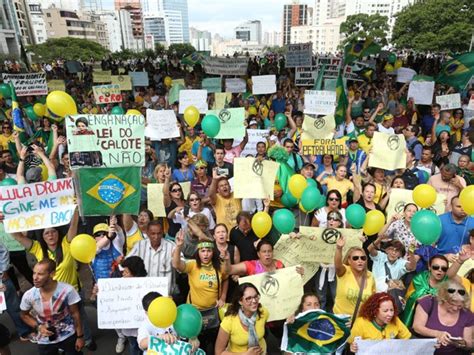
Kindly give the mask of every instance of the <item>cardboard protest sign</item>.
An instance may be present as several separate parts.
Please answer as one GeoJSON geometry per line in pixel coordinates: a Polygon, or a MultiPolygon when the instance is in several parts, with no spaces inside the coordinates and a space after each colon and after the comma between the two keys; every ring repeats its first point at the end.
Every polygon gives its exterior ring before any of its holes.
{"type": "Polygon", "coordinates": [[[163,187],[164,184],[153,183],[147,184],[147,195],[148,209],[152,212],[155,217],[167,217],[164,204],[163,187]]]}
{"type": "Polygon", "coordinates": [[[111,78],[111,72],[110,70],[108,71],[94,71],[93,74],[93,83],[110,83],[112,79],[111,78]]]}
{"type": "Polygon", "coordinates": [[[404,136],[401,134],[390,134],[378,132],[375,132],[372,141],[372,148],[369,157],[369,167],[375,167],[387,170],[401,169],[406,167],[406,142],[404,136]]]}
{"type": "Polygon", "coordinates": [[[471,95],[468,105],[467,104],[467,109],[469,110],[473,110],[474,112],[474,94],[471,95]]]}
{"type": "Polygon", "coordinates": [[[334,115],[330,115],[316,118],[312,118],[311,116],[305,115],[302,127],[303,131],[301,137],[302,141],[308,140],[321,139],[332,139],[334,135],[335,126],[335,122],[334,115]]]}
{"type": "Polygon", "coordinates": [[[311,42],[307,43],[291,44],[287,45],[288,50],[286,56],[285,68],[302,67],[310,67],[312,64],[312,43],[311,42]]]}
{"type": "Polygon", "coordinates": [[[173,79],[172,82],[172,86],[175,85],[183,85],[181,86],[186,87],[185,80],[186,79],[183,78],[179,79],[173,79]]]}
{"type": "Polygon", "coordinates": [[[146,87],[149,85],[149,81],[148,74],[147,72],[129,72],[129,76],[131,77],[133,87],[146,87]]]}
{"type": "Polygon", "coordinates": [[[218,117],[221,123],[221,127],[216,139],[242,139],[245,135],[245,127],[244,123],[245,117],[245,110],[242,106],[238,108],[231,108],[219,110],[211,110],[207,113],[214,115],[218,117]]]}
{"type": "Polygon", "coordinates": [[[276,76],[274,75],[261,75],[259,76],[252,76],[252,92],[254,95],[267,94],[272,94],[276,92],[276,76]]]}
{"type": "Polygon", "coordinates": [[[440,96],[436,96],[436,103],[437,103],[441,106],[441,110],[450,110],[458,108],[461,108],[461,100],[460,93],[456,93],[454,94],[444,95],[440,96]]]}
{"type": "Polygon", "coordinates": [[[414,354],[431,355],[435,353],[437,340],[435,339],[394,339],[372,340],[363,340],[361,339],[357,341],[358,350],[356,354],[361,355],[386,354],[414,354]]]}
{"type": "Polygon", "coordinates": [[[295,70],[295,85],[298,86],[314,86],[316,78],[317,78],[317,72],[316,67],[297,67],[295,70]]]}
{"type": "Polygon", "coordinates": [[[207,78],[203,79],[202,84],[202,89],[206,90],[209,93],[218,93],[222,92],[221,83],[221,79],[222,78],[219,77],[215,78],[207,78]]]}
{"type": "Polygon", "coordinates": [[[179,113],[184,113],[185,109],[189,106],[195,106],[199,111],[199,112],[204,114],[208,112],[207,95],[207,90],[180,90],[179,93],[179,113]]]}
{"type": "Polygon", "coordinates": [[[246,85],[247,85],[245,80],[240,78],[229,78],[225,80],[225,91],[229,93],[242,93],[246,92],[246,85]]]}
{"type": "Polygon", "coordinates": [[[69,224],[76,209],[74,188],[72,179],[68,178],[23,185],[5,186],[0,187],[0,210],[5,217],[4,223],[5,231],[9,233],[20,232],[64,225],[69,224]]]}
{"type": "Polygon", "coordinates": [[[144,140],[145,118],[141,115],[85,115],[79,115],[69,116],[64,120],[66,128],[68,147],[71,167],[76,168],[84,166],[95,167],[110,167],[137,166],[142,167],[145,163],[145,147],[144,140]]]}
{"type": "Polygon", "coordinates": [[[347,154],[347,147],[345,137],[340,139],[325,139],[303,140],[302,143],[302,154],[305,155],[327,155],[325,154],[336,156],[343,155],[347,154]]]}
{"type": "Polygon", "coordinates": [[[397,69],[397,82],[406,83],[411,81],[412,79],[417,73],[416,71],[410,68],[406,68],[400,67],[402,68],[397,69]]]}
{"type": "Polygon", "coordinates": [[[296,266],[288,267],[271,272],[268,272],[246,277],[239,277],[239,284],[246,283],[251,283],[258,289],[260,296],[260,302],[269,312],[269,317],[268,321],[272,321],[285,319],[297,309],[301,298],[304,292],[303,287],[303,278],[296,271],[296,266]]]}
{"type": "Polygon", "coordinates": [[[323,77],[326,78],[337,78],[342,64],[342,58],[338,58],[330,56],[318,56],[317,59],[316,63],[316,67],[318,72],[324,67],[324,73],[323,77]]]}
{"type": "Polygon", "coordinates": [[[228,92],[224,92],[226,93],[215,93],[215,98],[213,106],[213,110],[221,110],[229,107],[230,102],[232,98],[232,93],[228,92]]]}
{"type": "Polygon", "coordinates": [[[415,104],[424,105],[431,105],[433,101],[433,97],[434,89],[435,82],[419,81],[411,81],[409,87],[407,96],[409,99],[413,97],[415,104]]]}
{"type": "Polygon", "coordinates": [[[234,198],[252,198],[263,199],[267,198],[274,199],[273,194],[276,175],[280,164],[269,160],[260,161],[257,159],[248,157],[250,158],[234,158],[234,198]]]}
{"type": "Polygon", "coordinates": [[[12,74],[8,74],[4,73],[2,76],[5,83],[11,82],[13,84],[17,96],[26,96],[35,95],[39,96],[48,94],[48,88],[46,80],[46,73],[34,73],[12,74]]]}
{"type": "Polygon", "coordinates": [[[202,65],[205,73],[213,75],[247,75],[248,58],[237,58],[215,57],[209,57],[202,60],[202,65]]]}
{"type": "Polygon", "coordinates": [[[92,86],[94,97],[96,104],[115,103],[122,102],[122,97],[119,85],[115,84],[111,84],[107,85],[92,86]]]}
{"type": "MultiPolygon", "coordinates": [[[[263,142],[267,145],[267,141],[266,137],[270,134],[268,129],[247,129],[248,141],[244,149],[241,153],[241,157],[247,157],[247,155],[251,155],[255,157],[257,153],[257,147],[256,147],[259,142],[263,142]]],[[[241,142],[241,139],[234,139],[233,147],[241,142]]]]}
{"type": "Polygon", "coordinates": [[[147,355],[162,355],[160,354],[173,355],[191,354],[198,355],[207,355],[202,349],[198,349],[192,352],[192,344],[179,340],[176,341],[172,344],[168,344],[163,340],[155,336],[150,336],[149,339],[148,348],[146,352],[147,355]]]}
{"type": "Polygon", "coordinates": [[[142,306],[142,298],[148,293],[153,291],[158,292],[164,296],[169,295],[169,281],[167,277],[134,277],[130,278],[102,278],[98,280],[97,313],[98,329],[131,329],[138,328],[146,321],[147,316],[142,306]]]}
{"type": "Polygon", "coordinates": [[[305,102],[304,113],[320,115],[329,115],[334,113],[336,106],[336,91],[316,90],[305,90],[305,102]]]}
{"type": "Polygon", "coordinates": [[[146,113],[146,117],[147,125],[145,128],[145,136],[153,140],[158,140],[179,137],[180,133],[178,126],[178,122],[174,110],[157,110],[147,109],[146,113]]]}
{"type": "Polygon", "coordinates": [[[111,77],[111,83],[114,84],[119,85],[121,91],[128,91],[132,90],[132,84],[130,76],[126,75],[114,75],[112,76],[111,77]]]}
{"type": "Polygon", "coordinates": [[[370,64],[365,62],[358,61],[354,61],[351,65],[346,65],[344,68],[343,74],[343,78],[353,81],[364,81],[364,79],[360,76],[358,72],[365,68],[370,68],[370,64]]]}
{"type": "Polygon", "coordinates": [[[64,80],[51,80],[47,82],[48,90],[48,92],[59,90],[57,91],[65,91],[66,89],[64,80]]]}
{"type": "MultiPolygon", "coordinates": [[[[337,78],[325,78],[324,80],[323,89],[327,91],[336,91],[337,85],[337,78]]],[[[345,78],[343,78],[343,84],[345,92],[348,92],[347,87],[347,79],[345,78]]]]}

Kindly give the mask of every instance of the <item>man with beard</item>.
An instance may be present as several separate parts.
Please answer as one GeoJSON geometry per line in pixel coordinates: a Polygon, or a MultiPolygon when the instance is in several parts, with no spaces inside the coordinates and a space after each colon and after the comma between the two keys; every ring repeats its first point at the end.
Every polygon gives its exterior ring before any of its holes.
{"type": "Polygon", "coordinates": [[[446,197],[445,203],[446,207],[446,211],[451,211],[452,203],[451,205],[451,200],[460,193],[462,189],[466,187],[466,183],[464,179],[456,174],[456,167],[451,164],[446,164],[441,170],[440,174],[434,175],[428,180],[428,184],[434,187],[437,193],[443,193],[446,197]]]}

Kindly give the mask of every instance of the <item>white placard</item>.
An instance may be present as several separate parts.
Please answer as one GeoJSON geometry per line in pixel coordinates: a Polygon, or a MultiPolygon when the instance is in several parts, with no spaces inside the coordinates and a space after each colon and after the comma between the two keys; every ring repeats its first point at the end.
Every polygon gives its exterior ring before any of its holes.
{"type": "Polygon", "coordinates": [[[396,339],[384,339],[382,340],[356,340],[358,348],[357,355],[374,355],[372,354],[397,355],[401,354],[410,355],[430,355],[434,354],[435,348],[437,341],[436,339],[412,339],[408,340],[396,339]]]}
{"type": "MultiPolygon", "coordinates": [[[[257,153],[257,143],[262,142],[267,143],[266,137],[270,134],[268,129],[247,129],[248,141],[244,149],[241,153],[240,157],[246,157],[247,155],[251,155],[255,157],[257,153]]],[[[244,139],[234,139],[233,146],[237,146],[244,139]]]]}
{"type": "Polygon", "coordinates": [[[252,92],[254,95],[265,94],[272,94],[276,92],[276,75],[262,75],[258,76],[252,76],[252,92]]]}
{"type": "Polygon", "coordinates": [[[132,83],[132,85],[135,87],[145,87],[149,85],[149,81],[148,74],[147,72],[130,72],[127,74],[131,77],[132,83]]]}
{"type": "Polygon", "coordinates": [[[308,67],[312,65],[312,43],[310,42],[308,43],[290,44],[287,46],[288,50],[286,56],[286,61],[285,66],[286,68],[299,67],[308,67]]]}
{"type": "Polygon", "coordinates": [[[97,314],[98,326],[99,329],[130,329],[139,328],[143,323],[147,317],[142,305],[142,300],[143,296],[152,291],[158,292],[164,296],[168,295],[168,277],[133,277],[131,278],[103,278],[98,280],[97,314]]]}
{"type": "Polygon", "coordinates": [[[145,128],[145,136],[153,140],[158,140],[179,137],[180,133],[176,116],[174,110],[157,110],[147,109],[146,114],[146,120],[147,124],[145,128]]]}
{"type": "Polygon", "coordinates": [[[247,73],[248,63],[249,59],[244,57],[245,58],[237,58],[215,57],[209,57],[202,60],[202,65],[204,70],[207,74],[222,75],[246,75],[247,73]]]}
{"type": "Polygon", "coordinates": [[[467,104],[467,109],[469,110],[473,110],[474,112],[474,94],[471,95],[468,105],[467,104]]]}
{"type": "Polygon", "coordinates": [[[317,78],[317,72],[316,67],[297,67],[295,70],[295,85],[298,86],[314,86],[316,78],[317,78]]]}
{"type": "Polygon", "coordinates": [[[440,96],[436,96],[436,103],[437,103],[441,106],[441,110],[449,110],[454,109],[461,108],[461,100],[460,93],[456,93],[454,94],[444,95],[440,96]]]}
{"type": "Polygon", "coordinates": [[[180,90],[179,93],[179,112],[181,115],[188,106],[195,106],[199,111],[199,112],[204,114],[208,112],[207,95],[207,90],[180,90]]]}
{"type": "Polygon", "coordinates": [[[11,82],[13,84],[17,96],[44,95],[48,95],[48,88],[45,73],[33,73],[11,74],[4,73],[2,76],[5,83],[11,82]]]}
{"type": "Polygon", "coordinates": [[[246,82],[244,79],[236,78],[230,78],[225,80],[225,92],[238,93],[242,93],[246,92],[246,82]]]}
{"type": "Polygon", "coordinates": [[[398,69],[397,70],[397,82],[406,83],[411,81],[414,75],[415,76],[417,74],[416,71],[410,68],[406,68],[402,67],[398,69]]]}
{"type": "Polygon", "coordinates": [[[311,114],[326,115],[333,114],[335,110],[336,104],[336,91],[316,90],[305,90],[305,104],[304,113],[311,114]]]}
{"type": "Polygon", "coordinates": [[[431,105],[433,101],[433,97],[434,89],[435,82],[417,81],[412,81],[409,86],[408,93],[407,97],[414,99],[415,104],[427,105],[431,105]]]}
{"type": "Polygon", "coordinates": [[[0,313],[1,313],[7,309],[6,300],[4,292],[2,292],[4,291],[0,292],[0,313]]]}

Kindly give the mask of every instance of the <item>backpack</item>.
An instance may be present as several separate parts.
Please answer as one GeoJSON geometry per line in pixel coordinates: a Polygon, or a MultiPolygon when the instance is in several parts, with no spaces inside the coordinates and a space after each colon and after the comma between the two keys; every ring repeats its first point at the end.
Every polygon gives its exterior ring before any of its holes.
{"type": "Polygon", "coordinates": [[[403,174],[402,173],[402,178],[405,184],[405,188],[411,190],[413,190],[420,182],[418,174],[419,170],[415,168],[415,170],[408,170],[410,169],[405,170],[403,174]]]}

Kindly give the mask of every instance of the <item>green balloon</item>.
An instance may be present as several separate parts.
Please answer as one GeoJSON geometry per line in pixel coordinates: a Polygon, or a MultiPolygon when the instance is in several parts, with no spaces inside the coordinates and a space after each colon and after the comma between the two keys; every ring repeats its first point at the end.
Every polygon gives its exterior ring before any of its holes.
{"type": "Polygon", "coordinates": [[[217,116],[210,114],[204,117],[201,124],[202,129],[207,136],[213,138],[217,136],[220,130],[221,125],[219,120],[217,116]]]}
{"type": "Polygon", "coordinates": [[[311,186],[317,187],[317,184],[315,180],[311,178],[307,178],[306,181],[307,181],[307,185],[308,187],[311,186]]]}
{"type": "Polygon", "coordinates": [[[293,232],[295,225],[295,218],[293,214],[290,210],[286,209],[278,209],[273,215],[273,224],[278,231],[283,234],[287,234],[291,232],[293,232]]]}
{"type": "Polygon", "coordinates": [[[27,117],[33,121],[35,121],[39,118],[34,111],[33,106],[28,106],[23,108],[26,113],[27,117]]]}
{"type": "Polygon", "coordinates": [[[301,203],[303,207],[306,211],[313,211],[318,205],[320,201],[320,196],[321,196],[320,192],[317,187],[312,186],[308,186],[303,192],[302,196],[301,197],[301,203]]]}
{"type": "Polygon", "coordinates": [[[355,228],[362,228],[365,222],[366,216],[366,212],[364,208],[360,205],[358,204],[351,204],[351,205],[347,207],[345,215],[346,215],[346,218],[351,225],[355,228]]]}
{"type": "Polygon", "coordinates": [[[397,58],[396,54],[392,53],[391,52],[388,56],[388,61],[390,64],[394,64],[396,62],[397,58]]]}
{"type": "Polygon", "coordinates": [[[284,206],[288,208],[291,208],[297,205],[298,204],[298,200],[288,191],[289,192],[284,193],[281,198],[281,201],[284,206]]]}
{"type": "Polygon", "coordinates": [[[0,94],[6,99],[11,98],[11,89],[10,85],[6,84],[7,83],[3,83],[1,84],[0,85],[0,94]]]}
{"type": "Polygon", "coordinates": [[[114,106],[111,111],[111,114],[120,115],[124,114],[125,113],[123,108],[119,106],[114,106]]]}
{"type": "Polygon", "coordinates": [[[201,331],[202,325],[202,317],[200,312],[196,308],[196,307],[190,304],[181,304],[177,309],[177,316],[175,322],[173,323],[173,327],[179,336],[185,338],[193,338],[197,336],[201,331]]]}
{"type": "Polygon", "coordinates": [[[0,182],[0,186],[12,186],[17,185],[16,179],[15,181],[13,178],[6,178],[1,181],[0,182]]]}
{"type": "Polygon", "coordinates": [[[326,197],[322,194],[321,193],[320,199],[318,204],[317,209],[324,207],[326,204],[326,197]]]}
{"type": "Polygon", "coordinates": [[[287,119],[286,115],[282,113],[278,113],[275,117],[275,119],[274,120],[276,129],[279,131],[286,127],[287,123],[287,119]]]}
{"type": "Polygon", "coordinates": [[[414,214],[411,220],[411,230],[414,235],[419,242],[424,245],[431,245],[437,241],[441,234],[442,226],[441,222],[439,218],[435,213],[430,210],[420,210],[414,214]]]}

